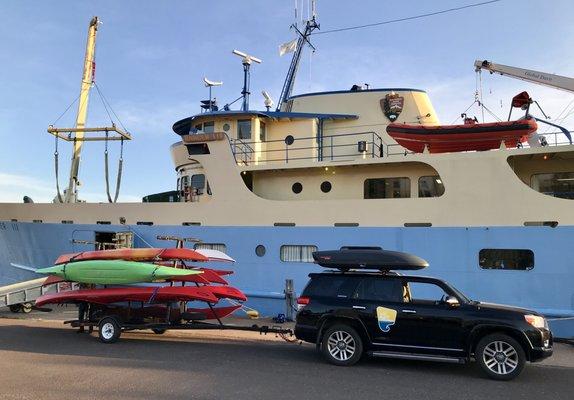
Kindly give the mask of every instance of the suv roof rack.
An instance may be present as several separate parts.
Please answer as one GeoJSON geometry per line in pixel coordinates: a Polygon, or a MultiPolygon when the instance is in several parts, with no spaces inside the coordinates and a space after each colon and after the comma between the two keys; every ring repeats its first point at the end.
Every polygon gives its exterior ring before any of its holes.
{"type": "Polygon", "coordinates": [[[344,271],[348,271],[352,269],[357,269],[378,270],[386,272],[392,270],[419,270],[428,267],[428,262],[420,257],[408,253],[371,248],[344,247],[339,250],[318,251],[312,253],[315,263],[323,267],[338,269],[344,271]]]}

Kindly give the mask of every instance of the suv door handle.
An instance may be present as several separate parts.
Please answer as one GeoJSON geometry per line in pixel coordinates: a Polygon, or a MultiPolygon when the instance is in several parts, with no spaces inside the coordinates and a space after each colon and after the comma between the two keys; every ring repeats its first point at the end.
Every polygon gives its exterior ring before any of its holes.
{"type": "Polygon", "coordinates": [[[416,314],[416,311],[414,310],[405,309],[400,311],[402,311],[402,313],[415,314],[416,314]]]}
{"type": "Polygon", "coordinates": [[[352,306],[353,309],[364,310],[367,308],[364,306],[352,306]]]}

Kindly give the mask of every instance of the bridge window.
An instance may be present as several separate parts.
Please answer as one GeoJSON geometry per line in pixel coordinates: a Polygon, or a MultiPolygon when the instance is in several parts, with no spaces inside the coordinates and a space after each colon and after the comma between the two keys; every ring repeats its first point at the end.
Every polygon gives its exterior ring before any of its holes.
{"type": "Polygon", "coordinates": [[[311,245],[283,245],[280,249],[280,257],[281,261],[288,262],[313,262],[312,253],[318,250],[317,246],[311,245]]]}
{"type": "Polygon", "coordinates": [[[266,140],[266,125],[264,122],[260,121],[260,126],[259,124],[260,129],[259,136],[260,141],[263,142],[266,140]]]}
{"type": "Polygon", "coordinates": [[[204,122],[203,125],[203,132],[206,133],[213,133],[214,131],[214,121],[210,121],[208,122],[204,122]]]}
{"type": "Polygon", "coordinates": [[[238,139],[251,139],[251,119],[246,119],[244,120],[238,120],[237,122],[238,126],[238,130],[237,134],[238,139]]]}
{"type": "Polygon", "coordinates": [[[479,253],[479,264],[482,269],[516,270],[530,270],[534,268],[534,254],[532,250],[524,249],[482,249],[479,253]]]}
{"type": "Polygon", "coordinates": [[[439,176],[423,176],[419,178],[418,185],[418,197],[438,197],[443,195],[445,190],[443,183],[439,176]]]}
{"type": "Polygon", "coordinates": [[[208,121],[206,122],[197,124],[194,126],[195,130],[196,130],[201,133],[213,133],[214,131],[214,121],[208,121]]]}
{"type": "Polygon", "coordinates": [[[390,198],[406,198],[410,197],[410,179],[407,177],[398,177],[396,178],[382,178],[366,179],[364,183],[364,198],[367,199],[390,198]]]}
{"type": "Polygon", "coordinates": [[[531,178],[531,187],[536,190],[547,195],[567,199],[574,199],[574,172],[562,172],[558,173],[552,173],[534,174],[531,178]]]}

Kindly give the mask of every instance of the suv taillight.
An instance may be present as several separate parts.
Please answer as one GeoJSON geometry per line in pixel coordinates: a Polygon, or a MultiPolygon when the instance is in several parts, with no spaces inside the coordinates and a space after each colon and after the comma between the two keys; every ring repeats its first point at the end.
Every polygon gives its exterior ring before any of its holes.
{"type": "Polygon", "coordinates": [[[309,304],[311,298],[303,296],[297,299],[298,309],[300,309],[309,304]]]}

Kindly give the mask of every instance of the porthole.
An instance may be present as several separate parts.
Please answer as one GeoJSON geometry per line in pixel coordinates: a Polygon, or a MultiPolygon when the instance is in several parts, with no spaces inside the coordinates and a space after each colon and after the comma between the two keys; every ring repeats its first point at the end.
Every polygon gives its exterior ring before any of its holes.
{"type": "Polygon", "coordinates": [[[292,135],[288,135],[287,137],[286,135],[284,142],[285,140],[286,145],[291,145],[293,144],[295,139],[294,138],[292,135]]]}
{"type": "Polygon", "coordinates": [[[327,193],[331,191],[332,186],[330,182],[328,181],[323,181],[320,187],[322,192],[327,193]]]}
{"type": "Polygon", "coordinates": [[[226,132],[229,131],[230,127],[231,126],[227,123],[226,122],[223,126],[223,130],[226,132]]]}
{"type": "Polygon", "coordinates": [[[292,185],[292,191],[296,194],[300,194],[303,189],[303,187],[301,183],[297,182],[292,185]]]}
{"type": "Polygon", "coordinates": [[[265,254],[266,253],[266,249],[264,245],[259,245],[255,247],[255,252],[258,257],[263,257],[265,254]]]}

